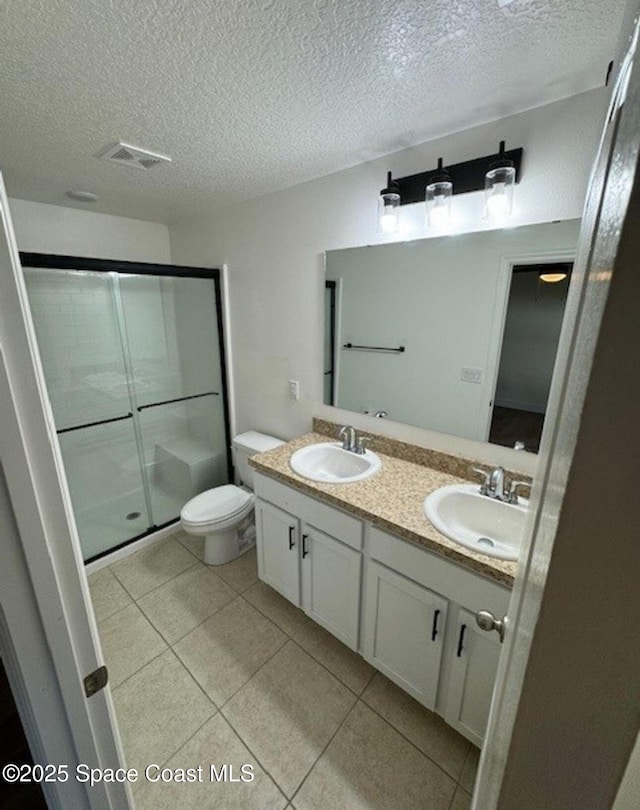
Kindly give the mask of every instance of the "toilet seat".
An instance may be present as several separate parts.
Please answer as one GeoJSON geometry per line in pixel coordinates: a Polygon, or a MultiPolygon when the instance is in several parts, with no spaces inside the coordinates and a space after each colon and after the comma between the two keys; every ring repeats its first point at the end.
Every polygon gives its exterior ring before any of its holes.
{"type": "Polygon", "coordinates": [[[182,522],[188,526],[197,529],[207,527],[215,528],[230,521],[241,520],[249,513],[253,505],[254,497],[252,493],[231,484],[221,486],[204,491],[187,502],[183,508],[180,515],[182,522]]]}

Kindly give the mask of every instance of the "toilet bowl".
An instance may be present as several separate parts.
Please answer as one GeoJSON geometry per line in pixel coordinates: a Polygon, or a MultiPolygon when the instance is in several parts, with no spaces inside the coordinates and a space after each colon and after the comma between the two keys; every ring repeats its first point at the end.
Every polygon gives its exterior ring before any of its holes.
{"type": "Polygon", "coordinates": [[[253,476],[247,460],[253,455],[283,445],[282,440],[253,431],[249,431],[233,438],[232,447],[236,469],[243,486],[227,484],[206,490],[188,501],[183,508],[180,515],[182,527],[187,534],[205,538],[204,549],[204,563],[211,565],[220,565],[231,561],[252,548],[255,543],[254,510],[254,496],[250,489],[253,483],[253,476]]]}

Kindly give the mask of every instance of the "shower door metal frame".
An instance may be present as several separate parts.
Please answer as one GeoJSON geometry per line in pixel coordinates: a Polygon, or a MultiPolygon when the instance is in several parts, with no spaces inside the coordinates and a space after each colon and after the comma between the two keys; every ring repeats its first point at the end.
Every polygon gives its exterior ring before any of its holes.
{"type": "MultiPolygon", "coordinates": [[[[219,268],[207,268],[92,258],[28,252],[20,252],[19,256],[23,268],[57,269],[71,271],[86,271],[98,273],[118,273],[126,275],[137,275],[163,277],[195,278],[212,280],[214,284],[217,327],[221,377],[221,392],[223,408],[227,467],[230,481],[235,477],[231,449],[231,435],[225,339],[223,318],[221,272],[219,268]]],[[[87,563],[93,562],[107,555],[157,531],[178,522],[179,517],[159,525],[153,524],[145,531],[85,561],[87,563]]],[[[199,398],[215,392],[207,392],[154,404],[159,405],[199,398]]],[[[117,420],[106,419],[99,422],[78,426],[80,428],[117,420]]],[[[70,428],[65,428],[55,431],[59,434],[67,432],[70,428]]],[[[138,407],[138,412],[151,406],[151,404],[138,407]]],[[[146,482],[146,470],[141,471],[146,482]]],[[[148,487],[145,484],[145,499],[148,487]]],[[[129,417],[117,417],[121,419],[129,417]]]]}

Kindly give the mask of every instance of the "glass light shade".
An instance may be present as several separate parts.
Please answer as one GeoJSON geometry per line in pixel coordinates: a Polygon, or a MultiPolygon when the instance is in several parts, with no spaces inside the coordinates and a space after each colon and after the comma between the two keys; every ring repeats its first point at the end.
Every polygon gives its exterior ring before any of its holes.
{"type": "Polygon", "coordinates": [[[396,193],[382,193],[378,199],[378,220],[380,233],[395,233],[399,227],[400,195],[396,193]]]}
{"type": "Polygon", "coordinates": [[[539,273],[539,279],[544,282],[551,283],[556,283],[561,281],[567,278],[567,273],[558,272],[554,273],[539,273]]]}
{"type": "Polygon", "coordinates": [[[515,168],[511,166],[502,166],[488,171],[485,176],[485,218],[501,222],[511,216],[513,209],[513,199],[515,180],[515,168]]]}
{"type": "Polygon", "coordinates": [[[428,227],[438,231],[446,230],[450,226],[451,220],[451,205],[453,188],[453,184],[449,181],[430,183],[426,188],[425,198],[426,206],[426,218],[428,227]]]}

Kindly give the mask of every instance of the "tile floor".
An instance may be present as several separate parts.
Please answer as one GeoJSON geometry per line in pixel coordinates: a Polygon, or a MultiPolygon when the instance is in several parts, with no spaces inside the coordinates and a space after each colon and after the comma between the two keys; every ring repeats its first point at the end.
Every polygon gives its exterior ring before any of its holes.
{"type": "Polygon", "coordinates": [[[225,566],[211,568],[202,563],[202,542],[180,532],[92,575],[89,580],[128,766],[142,771],[150,763],[174,769],[203,767],[202,781],[191,783],[138,781],[134,787],[136,810],[241,810],[469,810],[479,751],[437,717],[412,699],[257,578],[255,550],[225,566]],[[225,766],[234,780],[210,780],[210,765],[225,766]],[[252,765],[254,780],[242,781],[242,765],[252,765]]]}

